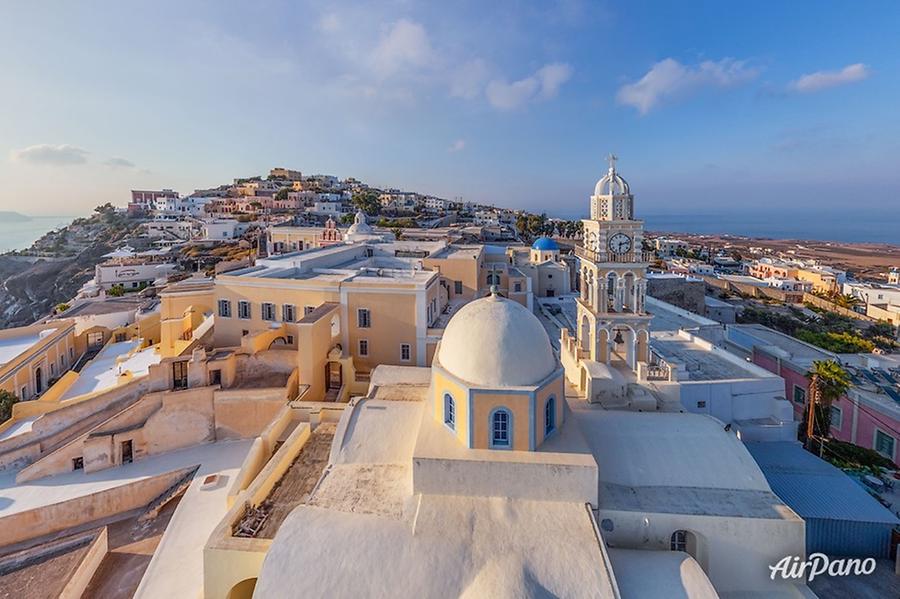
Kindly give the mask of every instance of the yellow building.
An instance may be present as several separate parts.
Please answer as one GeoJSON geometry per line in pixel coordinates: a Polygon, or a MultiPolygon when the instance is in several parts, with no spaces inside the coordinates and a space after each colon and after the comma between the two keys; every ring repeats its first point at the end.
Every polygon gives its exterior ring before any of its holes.
{"type": "Polygon", "coordinates": [[[448,298],[440,283],[440,273],[435,270],[423,270],[418,255],[426,255],[437,249],[441,244],[409,244],[400,242],[337,245],[258,261],[255,266],[221,275],[216,280],[214,295],[216,308],[214,342],[217,347],[239,346],[242,337],[267,329],[284,326],[286,345],[297,346],[298,335],[297,322],[324,303],[340,304],[340,345],[343,355],[352,356],[357,369],[366,373],[379,364],[426,365],[429,341],[428,328],[436,323],[448,298]]]}
{"type": "Polygon", "coordinates": [[[0,388],[15,394],[21,400],[32,399],[42,394],[53,382],[74,365],[79,355],[76,350],[75,323],[70,320],[57,320],[49,323],[0,330],[0,388]]]}

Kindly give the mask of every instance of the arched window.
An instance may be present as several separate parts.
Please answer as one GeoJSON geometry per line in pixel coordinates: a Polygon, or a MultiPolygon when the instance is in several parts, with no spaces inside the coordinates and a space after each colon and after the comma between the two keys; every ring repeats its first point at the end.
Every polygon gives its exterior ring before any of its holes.
{"type": "Polygon", "coordinates": [[[455,402],[452,396],[448,393],[444,395],[444,424],[454,431],[455,429],[455,402]]]}
{"type": "Polygon", "coordinates": [[[687,552],[688,532],[684,530],[677,530],[671,535],[670,544],[670,550],[677,551],[687,552]]]}
{"type": "Polygon", "coordinates": [[[490,446],[493,448],[511,448],[512,444],[512,417],[509,411],[503,408],[493,411],[490,418],[491,428],[491,442],[490,446]]]}
{"type": "Polygon", "coordinates": [[[544,410],[545,424],[545,428],[544,435],[545,437],[552,433],[555,429],[555,396],[550,396],[546,401],[544,410]]]}

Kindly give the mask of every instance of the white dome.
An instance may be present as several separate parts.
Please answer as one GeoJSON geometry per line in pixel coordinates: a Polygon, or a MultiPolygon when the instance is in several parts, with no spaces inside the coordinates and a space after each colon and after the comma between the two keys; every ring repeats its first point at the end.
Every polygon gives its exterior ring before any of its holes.
{"type": "Polygon", "coordinates": [[[616,172],[614,168],[610,168],[607,174],[598,181],[595,187],[594,195],[626,195],[630,194],[630,187],[623,177],[616,172]]]}
{"type": "Polygon", "coordinates": [[[535,385],[555,371],[558,366],[547,334],[537,317],[519,303],[494,295],[468,303],[452,317],[442,337],[438,358],[441,366],[454,376],[474,385],[489,387],[510,387],[535,385]]]}
{"type": "Polygon", "coordinates": [[[372,227],[368,224],[366,215],[362,210],[358,210],[355,216],[353,224],[349,228],[347,233],[350,235],[371,235],[373,231],[372,227]]]}

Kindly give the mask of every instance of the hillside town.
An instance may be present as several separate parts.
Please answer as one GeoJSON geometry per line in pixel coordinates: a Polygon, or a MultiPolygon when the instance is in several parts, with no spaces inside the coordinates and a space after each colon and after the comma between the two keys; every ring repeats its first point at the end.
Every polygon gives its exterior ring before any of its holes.
{"type": "Polygon", "coordinates": [[[171,189],[133,190],[120,206],[107,205],[8,258],[33,269],[64,265],[69,286],[46,291],[38,313],[24,311],[28,290],[3,307],[7,328],[0,330],[0,586],[12,597],[38,597],[33,581],[42,579],[53,597],[261,597],[790,597],[899,596],[900,586],[900,262],[888,256],[859,271],[787,244],[780,250],[750,241],[695,239],[645,231],[638,192],[611,154],[593,188],[585,181],[584,219],[574,221],[283,168],[184,195],[171,189]],[[769,574],[784,557],[819,554],[873,563],[873,574],[834,579],[769,574]]]}

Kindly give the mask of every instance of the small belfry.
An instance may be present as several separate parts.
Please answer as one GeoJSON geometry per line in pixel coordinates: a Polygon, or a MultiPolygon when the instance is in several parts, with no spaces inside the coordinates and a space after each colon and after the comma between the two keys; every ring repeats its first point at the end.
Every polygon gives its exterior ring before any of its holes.
{"type": "Polygon", "coordinates": [[[575,249],[579,264],[580,296],[577,301],[577,342],[584,358],[606,364],[621,361],[633,370],[637,370],[639,362],[647,362],[649,358],[649,325],[652,317],[645,312],[646,270],[651,260],[650,254],[642,250],[644,222],[634,219],[634,199],[628,183],[616,170],[617,157],[611,153],[608,157],[608,173],[597,182],[590,200],[590,219],[583,219],[583,243],[575,249]]]}

